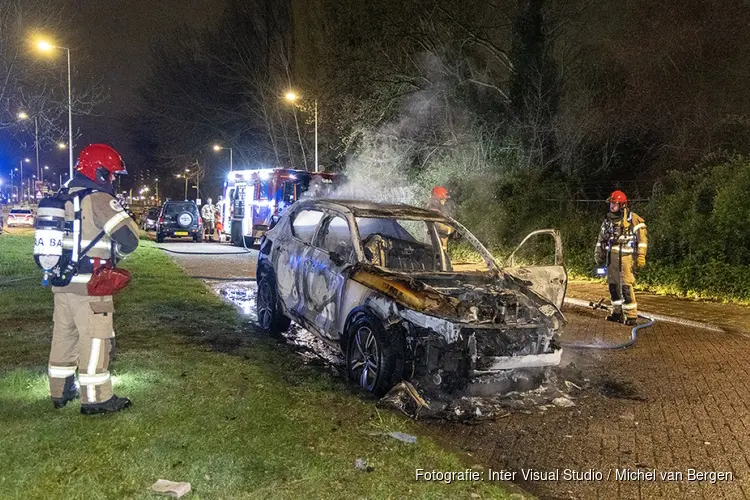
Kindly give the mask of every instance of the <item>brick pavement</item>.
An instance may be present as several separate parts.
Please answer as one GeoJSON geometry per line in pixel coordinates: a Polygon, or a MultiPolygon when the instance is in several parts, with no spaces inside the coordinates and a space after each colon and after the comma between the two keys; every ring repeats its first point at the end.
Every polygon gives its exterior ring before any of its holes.
{"type": "MultiPolygon", "coordinates": [[[[471,454],[470,460],[490,468],[518,471],[516,482],[532,493],[544,498],[598,498],[602,499],[663,498],[750,499],[750,338],[689,328],[667,323],[659,323],[641,334],[635,346],[620,351],[567,350],[562,362],[574,364],[588,380],[589,387],[570,393],[577,406],[569,408],[536,409],[478,425],[436,424],[436,429],[450,444],[471,454]],[[591,469],[602,471],[605,477],[603,481],[522,481],[520,471],[532,468],[538,470],[569,469],[584,471],[591,469]],[[614,481],[615,469],[682,471],[684,481],[614,481]],[[727,471],[733,473],[734,480],[714,483],[686,481],[688,468],[706,471],[727,471]]],[[[568,311],[567,340],[589,340],[598,338],[612,342],[629,339],[630,329],[604,321],[601,314],[568,311]]]]}

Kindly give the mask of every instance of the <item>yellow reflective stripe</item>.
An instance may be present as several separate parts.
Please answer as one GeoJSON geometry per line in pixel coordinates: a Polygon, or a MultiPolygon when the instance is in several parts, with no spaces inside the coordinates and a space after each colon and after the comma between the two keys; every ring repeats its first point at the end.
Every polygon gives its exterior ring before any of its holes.
{"type": "Polygon", "coordinates": [[[637,303],[625,303],[627,304],[623,304],[622,307],[625,310],[632,310],[637,308],[637,303]]]}
{"type": "Polygon", "coordinates": [[[633,252],[634,251],[630,248],[622,248],[622,250],[617,246],[613,246],[611,251],[618,252],[625,254],[632,254],[633,252]]]}
{"type": "Polygon", "coordinates": [[[612,305],[615,306],[621,306],[624,302],[624,300],[614,300],[613,302],[612,300],[612,305]]]}
{"type": "Polygon", "coordinates": [[[50,377],[55,378],[66,378],[75,375],[76,367],[65,367],[48,365],[48,373],[50,377]]]}
{"type": "Polygon", "coordinates": [[[639,243],[638,246],[640,248],[647,248],[648,245],[645,243],[639,243]]]}
{"type": "Polygon", "coordinates": [[[77,274],[77,275],[72,276],[71,283],[88,283],[92,275],[90,274],[77,274]]]}
{"type": "Polygon", "coordinates": [[[117,212],[117,213],[105,223],[103,229],[107,235],[111,235],[111,232],[117,224],[130,217],[126,211],[117,212]]]}
{"type": "Polygon", "coordinates": [[[79,381],[81,385],[85,385],[90,386],[100,385],[106,383],[110,378],[110,372],[103,372],[105,373],[93,374],[79,374],[79,381]]]}
{"type": "Polygon", "coordinates": [[[640,223],[635,226],[634,226],[632,230],[635,232],[642,228],[646,228],[646,224],[644,223],[640,223]]]}
{"type": "Polygon", "coordinates": [[[99,357],[101,348],[102,340],[98,338],[92,338],[92,345],[90,353],[87,374],[92,375],[96,373],[96,367],[99,357]]]}

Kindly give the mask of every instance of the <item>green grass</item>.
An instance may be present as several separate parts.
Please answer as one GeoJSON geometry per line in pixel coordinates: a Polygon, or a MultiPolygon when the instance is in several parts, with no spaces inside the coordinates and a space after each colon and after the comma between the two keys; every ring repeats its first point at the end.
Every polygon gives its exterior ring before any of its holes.
{"type": "Polygon", "coordinates": [[[116,415],[89,417],[80,415],[77,402],[62,410],[53,410],[47,394],[46,367],[51,329],[51,292],[39,286],[40,273],[31,262],[31,237],[7,235],[0,237],[0,414],[0,498],[151,498],[148,487],[159,478],[192,483],[192,498],[472,498],[504,498],[508,495],[497,483],[441,483],[414,482],[415,468],[462,471],[468,465],[424,435],[417,425],[398,414],[377,410],[373,402],[321,368],[306,365],[285,346],[257,334],[249,322],[196,281],[189,278],[148,241],[124,264],[135,276],[130,287],[116,297],[115,327],[119,354],[113,366],[116,393],[132,398],[134,407],[116,415]],[[395,430],[420,435],[417,444],[406,444],[375,433],[395,430]],[[363,458],[375,468],[369,473],[354,469],[355,458],[363,458]],[[3,282],[29,276],[35,279],[2,286],[3,282]]]}

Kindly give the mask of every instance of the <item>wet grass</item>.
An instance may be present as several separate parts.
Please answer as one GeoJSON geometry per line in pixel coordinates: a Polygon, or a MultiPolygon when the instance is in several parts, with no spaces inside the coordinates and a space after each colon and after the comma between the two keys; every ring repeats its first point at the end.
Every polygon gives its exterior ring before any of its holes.
{"type": "Polygon", "coordinates": [[[470,466],[420,433],[419,427],[399,415],[376,410],[373,403],[318,367],[307,366],[286,347],[257,334],[249,322],[196,281],[190,279],[148,241],[125,263],[135,276],[130,287],[116,297],[115,329],[118,336],[118,356],[113,366],[116,393],[133,398],[134,407],[117,415],[90,417],[79,415],[77,402],[56,412],[48,399],[45,371],[51,332],[51,292],[38,286],[40,274],[31,261],[31,236],[0,236],[0,376],[0,495],[4,498],[151,498],[148,487],[159,478],[192,483],[194,498],[473,498],[505,498],[502,486],[487,482],[428,483],[414,481],[416,468],[458,471],[470,466]],[[420,435],[416,444],[407,444],[376,433],[398,431],[420,435]],[[353,467],[357,458],[362,458],[374,469],[368,473],[353,467]],[[6,281],[30,276],[35,279],[3,285],[6,281]]]}

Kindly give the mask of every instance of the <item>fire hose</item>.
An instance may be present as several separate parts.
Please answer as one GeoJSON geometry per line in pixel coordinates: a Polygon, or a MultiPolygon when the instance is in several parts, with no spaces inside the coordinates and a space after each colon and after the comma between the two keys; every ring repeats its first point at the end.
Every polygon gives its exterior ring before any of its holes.
{"type": "MultiPolygon", "coordinates": [[[[561,342],[561,346],[574,349],[599,349],[604,350],[617,349],[621,349],[629,347],[635,344],[639,330],[647,328],[654,325],[656,323],[656,319],[644,314],[640,313],[636,316],[641,319],[647,320],[647,323],[634,326],[631,331],[631,339],[623,343],[617,344],[597,344],[587,343],[565,342],[561,342]]],[[[604,298],[597,303],[590,302],[588,305],[594,309],[602,309],[609,312],[609,307],[603,304],[604,298]]]]}

